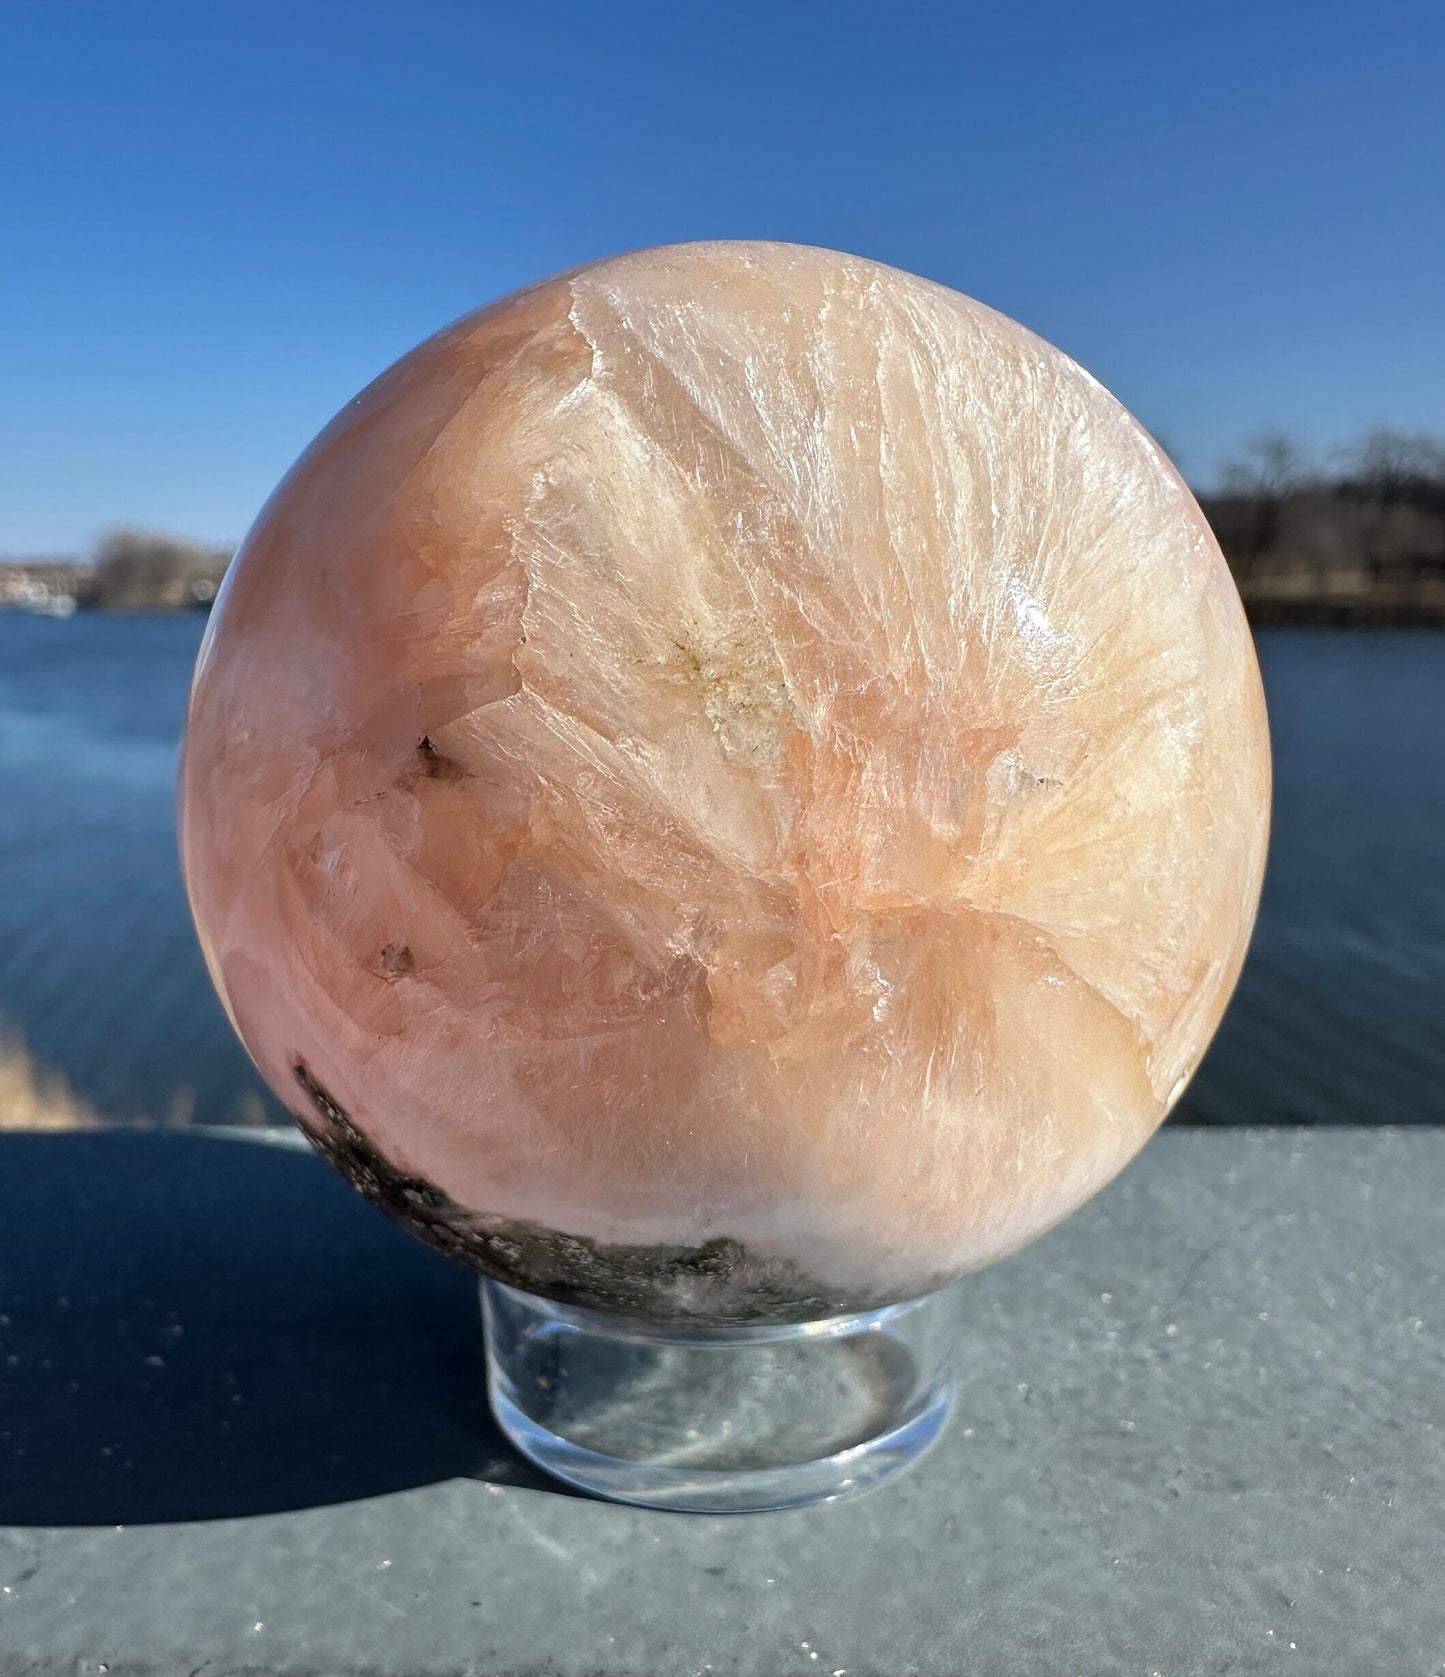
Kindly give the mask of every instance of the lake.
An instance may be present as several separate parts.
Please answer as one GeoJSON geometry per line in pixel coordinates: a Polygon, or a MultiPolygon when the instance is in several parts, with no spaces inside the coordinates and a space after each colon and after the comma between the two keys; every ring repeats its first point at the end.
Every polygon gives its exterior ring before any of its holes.
{"type": "MultiPolygon", "coordinates": [[[[55,1117],[68,1109],[104,1119],[228,1123],[278,1119],[215,1000],[190,927],[176,857],[172,792],[190,671],[204,625],[200,617],[80,615],[64,621],[0,612],[0,1123],[22,1121],[26,1103],[55,1117]]],[[[1254,945],[1236,999],[1176,1122],[1426,1124],[1445,1119],[1445,633],[1420,630],[1279,629],[1259,633],[1276,753],[1276,806],[1270,870],[1254,945]]]]}

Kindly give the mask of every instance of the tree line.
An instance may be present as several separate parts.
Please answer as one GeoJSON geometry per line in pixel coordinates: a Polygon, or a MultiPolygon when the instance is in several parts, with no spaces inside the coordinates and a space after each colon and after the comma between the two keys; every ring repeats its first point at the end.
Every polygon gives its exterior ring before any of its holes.
{"type": "MultiPolygon", "coordinates": [[[[1427,433],[1378,428],[1326,461],[1314,460],[1296,439],[1275,429],[1249,436],[1237,457],[1222,467],[1216,487],[1198,495],[1252,615],[1258,619],[1445,622],[1445,442],[1427,433]]],[[[67,566],[66,590],[74,589],[76,604],[106,609],[172,609],[210,605],[232,556],[230,548],[124,527],[102,537],[90,562],[67,566]]]]}
{"type": "Polygon", "coordinates": [[[100,539],[87,572],[82,576],[77,595],[78,604],[103,609],[169,609],[208,606],[215,596],[233,553],[229,547],[215,546],[168,535],[127,528],[110,531],[100,539]]]}
{"type": "Polygon", "coordinates": [[[1315,462],[1289,434],[1269,429],[1248,439],[1240,455],[1222,469],[1218,488],[1199,497],[1246,599],[1261,617],[1271,615],[1269,607],[1309,598],[1339,605],[1341,614],[1445,617],[1445,444],[1431,434],[1379,428],[1327,462],[1315,462]]]}

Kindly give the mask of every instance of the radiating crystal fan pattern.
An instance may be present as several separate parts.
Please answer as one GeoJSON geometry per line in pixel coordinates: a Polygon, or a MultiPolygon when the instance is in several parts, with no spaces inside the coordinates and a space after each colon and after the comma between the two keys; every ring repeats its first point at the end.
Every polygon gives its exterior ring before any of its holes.
{"type": "Polygon", "coordinates": [[[182,854],[211,974],[260,1069],[320,1147],[396,1217],[475,1266],[541,1293],[644,1315],[724,1321],[805,1316],[913,1295],[1015,1248],[1072,1210],[1126,1164],[1175,1102],[1208,1044],[1241,966],[1261,884],[1269,797],[1268,735],[1253,648],[1226,565],[1191,495],[1149,436],[1089,374],[1019,325],[949,289],[858,258],[789,245],[715,242],[640,252],[542,283],[466,318],[408,355],[341,412],[280,485],[245,542],[215,608],[196,676],[182,776],[182,854]]]}

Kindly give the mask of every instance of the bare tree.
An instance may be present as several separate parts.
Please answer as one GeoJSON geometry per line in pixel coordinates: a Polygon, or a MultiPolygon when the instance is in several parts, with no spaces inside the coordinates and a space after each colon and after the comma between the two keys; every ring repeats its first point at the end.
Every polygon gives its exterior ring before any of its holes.
{"type": "Polygon", "coordinates": [[[1283,504],[1288,497],[1302,487],[1307,477],[1306,456],[1297,441],[1278,429],[1265,429],[1244,440],[1242,458],[1225,462],[1219,475],[1223,492],[1247,500],[1251,510],[1241,558],[1252,563],[1274,546],[1279,534],[1283,504]]]}
{"type": "Polygon", "coordinates": [[[1366,560],[1373,572],[1387,568],[1393,556],[1390,551],[1392,527],[1399,522],[1399,509],[1412,508],[1429,520],[1439,522],[1437,545],[1438,561],[1445,564],[1445,445],[1426,432],[1410,433],[1383,427],[1370,431],[1356,447],[1340,492],[1364,508],[1362,535],[1366,560]]]}
{"type": "Polygon", "coordinates": [[[1286,494],[1304,478],[1306,466],[1304,453],[1297,441],[1281,430],[1266,428],[1246,438],[1242,446],[1242,458],[1225,463],[1221,470],[1221,480],[1224,487],[1234,492],[1261,492],[1278,496],[1286,494]]]}
{"type": "Polygon", "coordinates": [[[1445,468],[1445,448],[1436,438],[1424,432],[1408,433],[1388,428],[1377,428],[1366,435],[1355,450],[1353,477],[1375,498],[1387,503],[1397,503],[1410,499],[1412,493],[1438,476],[1445,468]]]}

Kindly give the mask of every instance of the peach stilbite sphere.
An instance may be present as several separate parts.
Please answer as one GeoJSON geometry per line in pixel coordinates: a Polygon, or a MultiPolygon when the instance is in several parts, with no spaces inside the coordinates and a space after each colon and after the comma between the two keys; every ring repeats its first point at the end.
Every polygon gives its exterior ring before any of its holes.
{"type": "Polygon", "coordinates": [[[515,294],[434,336],[373,383],[317,439],[264,508],[224,585],[197,667],[182,776],[182,846],[191,900],[211,973],[256,1064],[317,1145],[388,1212],[475,1267],[544,1294],[644,1316],[730,1321],[797,1318],[911,1296],[1012,1250],[1077,1207],[1129,1160],[1179,1098],[1239,974],[1262,879],[1269,795],[1267,727],[1253,646],[1227,568],[1195,501],[1151,439],[1087,373],[1022,327],[949,289],[855,257],[778,244],[711,242],[606,260],[515,294]]]}

